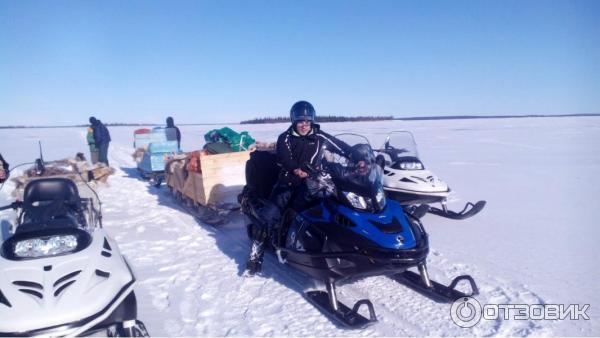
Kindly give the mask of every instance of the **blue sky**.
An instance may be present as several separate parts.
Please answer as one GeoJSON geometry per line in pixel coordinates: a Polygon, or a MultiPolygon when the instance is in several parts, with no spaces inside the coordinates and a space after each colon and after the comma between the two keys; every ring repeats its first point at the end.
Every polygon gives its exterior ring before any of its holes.
{"type": "Polygon", "coordinates": [[[0,0],[0,125],[21,124],[84,124],[91,113],[106,122],[162,122],[167,115],[173,115],[177,123],[236,122],[254,117],[286,115],[294,101],[305,99],[313,103],[318,113],[351,115],[370,114],[394,115],[400,117],[461,115],[600,113],[600,1],[340,1],[336,0],[318,1],[15,1],[0,0]]]}

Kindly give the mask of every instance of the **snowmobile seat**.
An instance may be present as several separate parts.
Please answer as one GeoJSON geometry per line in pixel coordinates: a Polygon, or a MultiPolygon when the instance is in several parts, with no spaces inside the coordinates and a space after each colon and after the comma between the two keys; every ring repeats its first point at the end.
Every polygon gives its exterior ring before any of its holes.
{"type": "Polygon", "coordinates": [[[23,200],[25,205],[31,205],[35,203],[40,203],[48,202],[59,199],[73,205],[79,206],[81,199],[79,195],[77,187],[72,180],[64,178],[45,178],[32,181],[25,186],[24,196],[23,200]]]}
{"type": "Polygon", "coordinates": [[[277,181],[280,170],[280,168],[277,164],[276,156],[273,152],[256,150],[250,154],[250,159],[247,161],[245,170],[246,178],[246,182],[245,193],[250,193],[253,197],[268,198],[277,181]]]}
{"type": "Polygon", "coordinates": [[[71,212],[79,213],[81,210],[81,199],[79,195],[77,187],[73,181],[65,178],[45,178],[29,182],[25,188],[23,202],[23,211],[26,219],[33,220],[52,218],[65,215],[71,212]]]}

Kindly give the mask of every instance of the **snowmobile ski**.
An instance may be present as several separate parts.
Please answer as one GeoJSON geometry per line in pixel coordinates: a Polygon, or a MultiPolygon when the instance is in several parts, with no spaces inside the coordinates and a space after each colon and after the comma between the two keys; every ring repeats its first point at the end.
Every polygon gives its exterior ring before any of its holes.
{"type": "Polygon", "coordinates": [[[462,211],[458,212],[436,208],[437,207],[430,207],[428,212],[438,216],[456,220],[462,220],[473,216],[480,212],[484,207],[486,205],[486,201],[481,200],[474,204],[470,202],[466,204],[462,211]]]}
{"type": "Polygon", "coordinates": [[[133,320],[122,324],[113,326],[107,330],[107,337],[150,337],[150,336],[145,326],[141,321],[137,320],[133,320]]]}
{"type": "Polygon", "coordinates": [[[471,276],[467,275],[458,276],[451,282],[449,286],[445,286],[426,277],[430,285],[429,287],[420,274],[410,271],[405,271],[405,272],[397,274],[391,276],[391,278],[417,292],[429,298],[438,303],[451,303],[460,298],[474,296],[479,294],[478,288],[475,282],[471,276]],[[468,282],[472,291],[469,295],[456,289],[457,284],[464,280],[468,282]]]}
{"type": "Polygon", "coordinates": [[[232,212],[240,209],[240,205],[236,203],[220,203],[222,204],[211,205],[204,207],[199,207],[201,214],[198,219],[207,224],[215,226],[226,224],[229,220],[227,216],[232,212]]]}
{"type": "Polygon", "coordinates": [[[337,300],[333,297],[337,308],[333,307],[330,298],[330,293],[323,291],[309,291],[304,294],[310,303],[311,303],[326,315],[333,319],[338,323],[347,328],[356,329],[361,329],[378,321],[377,320],[372,303],[366,299],[361,300],[356,303],[352,309],[337,300]],[[369,319],[357,312],[362,305],[367,306],[369,313],[369,319]]]}
{"type": "Polygon", "coordinates": [[[228,221],[227,215],[231,212],[228,210],[222,210],[198,205],[194,211],[194,207],[186,208],[196,218],[200,221],[206,224],[214,226],[219,226],[227,223],[228,221]]]}
{"type": "Polygon", "coordinates": [[[159,188],[164,180],[164,174],[156,174],[152,176],[150,180],[151,183],[154,187],[159,188]]]}
{"type": "Polygon", "coordinates": [[[216,204],[210,208],[217,210],[221,212],[226,211],[235,211],[240,210],[241,206],[239,203],[218,203],[220,204],[216,204]]]}
{"type": "Polygon", "coordinates": [[[200,222],[214,226],[219,226],[229,222],[229,214],[240,209],[240,205],[236,203],[222,203],[214,205],[212,204],[206,206],[196,203],[186,196],[179,192],[174,191],[170,186],[169,191],[176,202],[180,205],[190,214],[196,218],[200,222]]]}

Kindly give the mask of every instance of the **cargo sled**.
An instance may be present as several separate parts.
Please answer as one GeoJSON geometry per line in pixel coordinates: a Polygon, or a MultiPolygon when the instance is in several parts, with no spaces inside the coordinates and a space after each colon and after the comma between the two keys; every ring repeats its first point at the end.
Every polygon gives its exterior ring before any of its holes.
{"type": "Polygon", "coordinates": [[[245,165],[250,156],[251,151],[241,151],[221,154],[208,154],[204,152],[195,152],[185,156],[178,155],[167,161],[165,173],[165,181],[173,197],[191,213],[203,222],[212,225],[219,225],[227,222],[227,216],[231,211],[239,209],[237,198],[245,184],[245,165]]]}

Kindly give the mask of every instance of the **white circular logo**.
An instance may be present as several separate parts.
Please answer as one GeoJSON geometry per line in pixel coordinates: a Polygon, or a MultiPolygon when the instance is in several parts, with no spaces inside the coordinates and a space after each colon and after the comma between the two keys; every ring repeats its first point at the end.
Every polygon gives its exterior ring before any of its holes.
{"type": "Polygon", "coordinates": [[[469,328],[475,326],[480,320],[482,316],[482,308],[480,304],[477,300],[472,297],[462,297],[455,301],[452,305],[450,310],[450,314],[452,319],[455,324],[461,327],[465,328],[469,328]]]}

